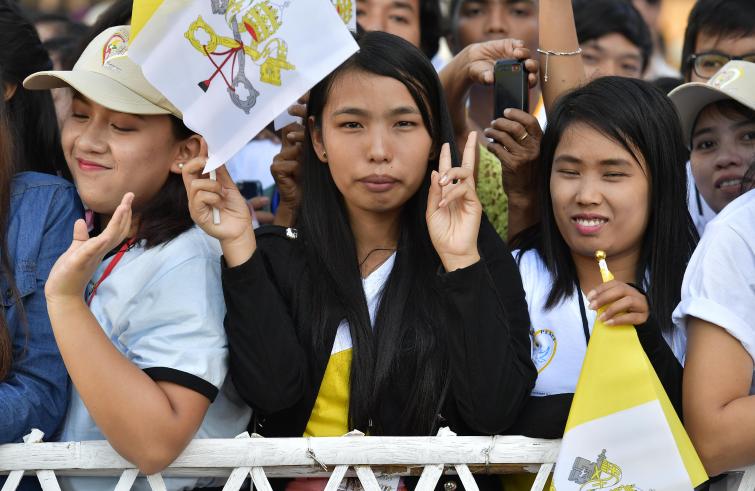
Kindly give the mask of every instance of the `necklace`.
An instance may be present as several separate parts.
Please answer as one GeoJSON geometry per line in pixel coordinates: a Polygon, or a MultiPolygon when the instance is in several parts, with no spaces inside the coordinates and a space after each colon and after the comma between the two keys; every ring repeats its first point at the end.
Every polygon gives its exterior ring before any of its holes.
{"type": "Polygon", "coordinates": [[[359,263],[359,267],[360,271],[369,257],[374,253],[380,251],[388,251],[395,252],[397,248],[375,248],[368,252],[364,259],[359,263]]]}

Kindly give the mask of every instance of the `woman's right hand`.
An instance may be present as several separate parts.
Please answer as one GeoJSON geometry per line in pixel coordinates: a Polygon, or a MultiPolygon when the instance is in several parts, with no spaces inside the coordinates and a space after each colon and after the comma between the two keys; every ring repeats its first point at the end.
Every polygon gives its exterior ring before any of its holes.
{"type": "Polygon", "coordinates": [[[219,240],[228,266],[233,267],[244,263],[250,258],[256,249],[256,244],[250,212],[246,201],[237,188],[224,166],[216,170],[217,182],[201,175],[206,162],[204,156],[190,160],[181,170],[188,197],[190,214],[194,222],[209,235],[219,240]],[[216,224],[213,220],[213,208],[219,209],[220,222],[216,224]]]}

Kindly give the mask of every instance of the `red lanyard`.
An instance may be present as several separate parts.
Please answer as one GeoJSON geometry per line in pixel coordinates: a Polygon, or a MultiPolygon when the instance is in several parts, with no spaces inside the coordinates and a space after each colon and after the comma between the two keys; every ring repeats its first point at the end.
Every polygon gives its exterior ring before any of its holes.
{"type": "Polygon", "coordinates": [[[124,243],[108,265],[100,278],[94,286],[87,302],[88,307],[91,304],[92,300],[96,294],[98,288],[107,278],[121,260],[125,254],[134,243],[134,239],[133,238],[124,243]]]}

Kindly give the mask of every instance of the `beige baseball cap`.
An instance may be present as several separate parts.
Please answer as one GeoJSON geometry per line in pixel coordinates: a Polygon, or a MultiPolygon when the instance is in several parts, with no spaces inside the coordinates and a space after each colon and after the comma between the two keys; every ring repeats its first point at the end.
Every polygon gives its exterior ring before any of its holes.
{"type": "Polygon", "coordinates": [[[683,84],[668,94],[676,108],[680,118],[686,145],[690,148],[693,128],[701,111],[710,104],[723,100],[732,99],[755,111],[755,63],[737,60],[727,62],[711,79],[705,83],[695,82],[683,84]]]}
{"type": "Polygon", "coordinates": [[[71,71],[44,71],[35,73],[26,78],[23,84],[26,89],[41,90],[64,87],[71,87],[92,101],[114,111],[143,115],[171,114],[182,119],[181,112],[145,79],[140,67],[126,56],[130,34],[130,26],[115,26],[104,31],[91,41],[71,71]]]}

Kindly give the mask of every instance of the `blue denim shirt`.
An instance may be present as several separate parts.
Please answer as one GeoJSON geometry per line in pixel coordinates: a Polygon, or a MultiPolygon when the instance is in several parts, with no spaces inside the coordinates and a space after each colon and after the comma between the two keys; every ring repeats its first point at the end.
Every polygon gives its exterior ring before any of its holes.
{"type": "Polygon", "coordinates": [[[44,174],[26,172],[17,174],[12,180],[10,210],[7,235],[8,251],[16,285],[21,297],[26,319],[25,326],[21,321],[14,297],[7,281],[0,278],[0,294],[13,346],[13,365],[9,376],[0,383],[0,443],[19,442],[33,427],[45,432],[45,441],[54,440],[60,430],[67,406],[69,379],[54,338],[47,312],[43,286],[55,261],[70,246],[74,222],[83,216],[83,208],[73,185],[61,178],[44,174]]]}

